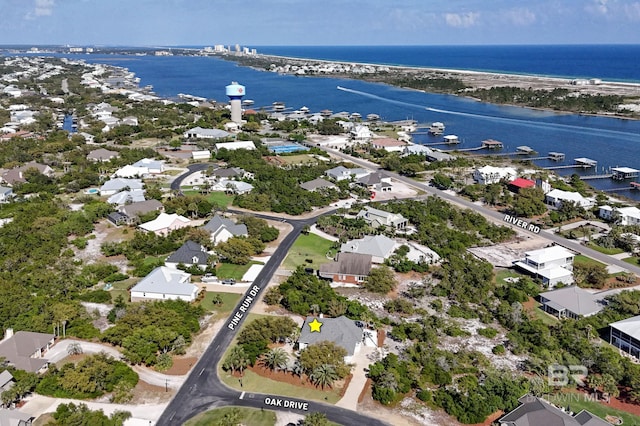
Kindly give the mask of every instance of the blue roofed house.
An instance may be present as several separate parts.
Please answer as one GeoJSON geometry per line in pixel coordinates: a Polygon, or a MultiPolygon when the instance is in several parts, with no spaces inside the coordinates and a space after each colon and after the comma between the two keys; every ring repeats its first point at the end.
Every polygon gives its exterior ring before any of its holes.
{"type": "Polygon", "coordinates": [[[191,266],[196,266],[203,270],[205,270],[208,265],[208,260],[210,255],[206,248],[200,244],[194,241],[188,240],[177,250],[168,257],[165,262],[165,266],[177,269],[178,264],[182,264],[188,267],[191,266]]]}
{"type": "Polygon", "coordinates": [[[199,287],[190,282],[191,274],[176,269],[160,266],[153,270],[130,290],[131,302],[155,300],[182,300],[190,302],[195,301],[199,292],[199,287]]]}

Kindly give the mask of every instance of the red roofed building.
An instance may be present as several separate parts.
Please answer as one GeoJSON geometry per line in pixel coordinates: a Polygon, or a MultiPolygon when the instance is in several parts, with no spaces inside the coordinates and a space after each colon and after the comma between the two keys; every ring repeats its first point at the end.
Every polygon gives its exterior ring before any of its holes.
{"type": "Polygon", "coordinates": [[[508,189],[514,193],[518,193],[521,189],[526,188],[531,188],[535,187],[535,182],[531,180],[522,178],[516,178],[516,179],[508,183],[508,189]]]}

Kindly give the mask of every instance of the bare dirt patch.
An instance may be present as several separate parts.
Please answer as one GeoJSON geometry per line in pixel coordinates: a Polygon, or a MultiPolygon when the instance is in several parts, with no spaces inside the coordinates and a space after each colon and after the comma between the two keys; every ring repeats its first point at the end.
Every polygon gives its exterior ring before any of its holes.
{"type": "Polygon", "coordinates": [[[173,358],[173,363],[172,367],[162,373],[169,375],[184,375],[188,373],[192,367],[199,359],[195,357],[191,357],[179,356],[173,358]]]}
{"type": "Polygon", "coordinates": [[[170,400],[174,393],[170,388],[168,392],[164,387],[152,385],[140,380],[133,390],[134,397],[129,404],[152,404],[168,402],[170,400]]]}

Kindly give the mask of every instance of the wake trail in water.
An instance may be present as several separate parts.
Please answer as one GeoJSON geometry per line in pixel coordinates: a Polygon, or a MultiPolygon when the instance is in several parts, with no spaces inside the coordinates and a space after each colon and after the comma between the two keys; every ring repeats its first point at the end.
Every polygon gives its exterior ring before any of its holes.
{"type": "Polygon", "coordinates": [[[523,127],[555,129],[588,135],[616,138],[624,137],[635,140],[640,141],[640,135],[635,133],[604,129],[585,127],[581,126],[520,119],[514,118],[502,117],[455,111],[445,110],[408,102],[391,99],[370,93],[347,88],[341,86],[337,86],[338,90],[378,100],[388,103],[422,109],[436,113],[460,116],[498,122],[512,123],[523,127]]]}

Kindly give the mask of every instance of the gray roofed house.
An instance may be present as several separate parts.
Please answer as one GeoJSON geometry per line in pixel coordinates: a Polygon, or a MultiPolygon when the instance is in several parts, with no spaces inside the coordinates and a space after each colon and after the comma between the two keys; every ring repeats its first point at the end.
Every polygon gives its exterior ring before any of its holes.
{"type": "Polygon", "coordinates": [[[375,172],[361,177],[357,180],[357,184],[367,188],[374,191],[387,192],[392,190],[391,178],[383,175],[379,172],[375,172]]]}
{"type": "Polygon", "coordinates": [[[33,161],[22,165],[24,166],[15,167],[3,173],[2,178],[3,181],[10,185],[14,185],[18,183],[22,183],[26,182],[24,172],[31,169],[35,169],[40,173],[46,176],[50,177],[54,175],[54,170],[50,166],[38,163],[33,161]]]}
{"type": "Polygon", "coordinates": [[[188,240],[177,250],[166,259],[165,266],[176,268],[178,264],[182,264],[186,266],[197,266],[204,270],[207,268],[209,255],[205,247],[200,244],[190,240],[188,240]]]}
{"type": "Polygon", "coordinates": [[[576,286],[569,286],[539,294],[543,310],[551,314],[560,318],[571,318],[576,319],[593,315],[603,309],[603,304],[599,303],[597,296],[587,291],[576,286]]]}
{"type": "Polygon", "coordinates": [[[48,360],[42,357],[46,352],[55,342],[55,336],[51,334],[23,331],[19,331],[14,334],[12,329],[7,329],[5,339],[0,342],[0,356],[17,369],[24,370],[30,372],[40,372],[46,370],[48,364],[48,360]]]}
{"type": "Polygon", "coordinates": [[[155,211],[164,211],[164,206],[160,201],[153,199],[148,200],[126,204],[120,208],[120,211],[125,214],[129,217],[136,220],[141,216],[155,211]]]}
{"type": "Polygon", "coordinates": [[[121,191],[117,193],[112,195],[107,199],[107,203],[110,204],[120,206],[130,203],[136,202],[140,202],[145,200],[145,189],[136,189],[134,190],[129,190],[121,191]]]}
{"type": "Polygon", "coordinates": [[[35,417],[30,414],[26,413],[16,410],[0,409],[0,426],[31,426],[35,417]]]}
{"type": "Polygon", "coordinates": [[[320,265],[318,275],[323,278],[330,279],[334,282],[353,284],[360,284],[364,282],[368,276],[371,270],[372,260],[372,256],[368,254],[348,253],[338,253],[336,261],[320,265]]]}
{"type": "Polygon", "coordinates": [[[211,233],[211,241],[215,244],[226,241],[230,238],[236,236],[248,236],[248,231],[246,225],[242,224],[237,224],[230,219],[221,216],[217,214],[202,227],[211,233]]]}
{"type": "Polygon", "coordinates": [[[407,225],[408,220],[400,214],[398,214],[381,210],[368,206],[364,206],[364,209],[357,213],[357,218],[362,218],[371,226],[377,228],[381,226],[384,226],[395,229],[404,229],[407,225]]]}
{"type": "Polygon", "coordinates": [[[100,149],[93,150],[88,153],[86,157],[88,160],[96,162],[105,162],[109,161],[114,158],[119,158],[119,152],[115,151],[108,150],[103,148],[98,148],[100,149]]]}
{"type": "Polygon", "coordinates": [[[240,178],[244,176],[245,172],[242,168],[234,167],[228,168],[218,168],[212,171],[212,175],[221,178],[240,178]]]}
{"type": "Polygon", "coordinates": [[[363,329],[357,326],[355,321],[351,320],[344,316],[336,318],[319,318],[308,316],[303,325],[298,340],[298,344],[300,351],[310,345],[324,341],[330,341],[343,348],[348,352],[344,362],[350,362],[352,356],[359,351],[363,341],[364,336],[363,329]],[[309,324],[317,319],[321,323],[320,332],[311,332],[309,324]]]}
{"type": "Polygon", "coordinates": [[[131,220],[127,215],[117,211],[116,212],[112,212],[107,215],[107,220],[108,220],[112,223],[117,226],[130,223],[131,220]]]}
{"type": "Polygon", "coordinates": [[[610,426],[610,424],[589,412],[584,410],[574,416],[564,412],[542,399],[530,395],[526,395],[519,399],[522,404],[499,419],[500,426],[610,426]]]}
{"type": "Polygon", "coordinates": [[[161,266],[154,269],[130,290],[132,302],[148,300],[174,300],[178,299],[191,302],[195,300],[199,292],[199,288],[190,282],[191,274],[171,268],[161,266]]]}
{"type": "Polygon", "coordinates": [[[13,385],[15,383],[13,375],[7,370],[4,370],[4,371],[0,373],[0,392],[10,389],[13,385]]]}
{"type": "Polygon", "coordinates": [[[299,185],[301,188],[310,191],[314,191],[322,189],[337,189],[336,185],[324,179],[320,178],[317,178],[310,181],[305,182],[299,185]]]}
{"type": "Polygon", "coordinates": [[[383,235],[377,235],[375,236],[366,236],[363,238],[349,241],[341,245],[340,252],[367,254],[372,255],[372,263],[383,263],[385,259],[391,255],[398,244],[392,239],[383,235]]]}

